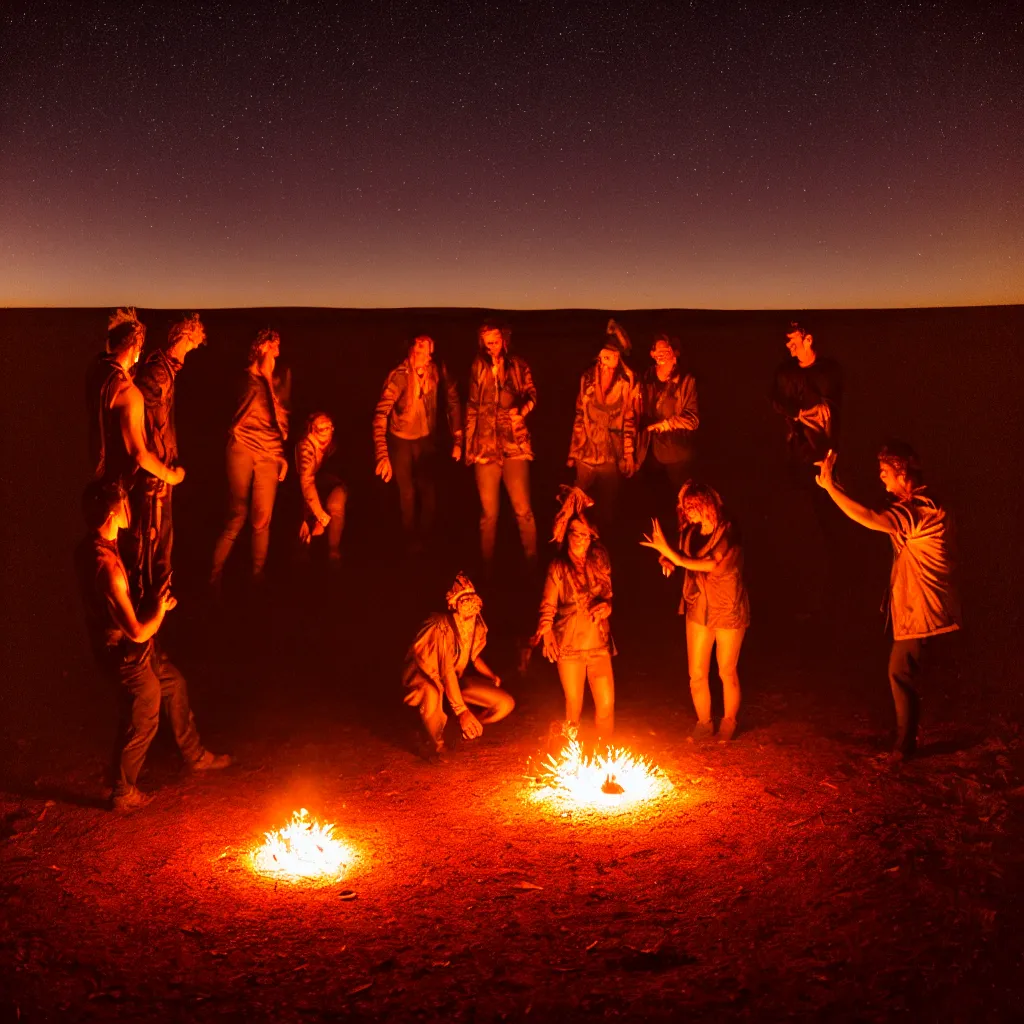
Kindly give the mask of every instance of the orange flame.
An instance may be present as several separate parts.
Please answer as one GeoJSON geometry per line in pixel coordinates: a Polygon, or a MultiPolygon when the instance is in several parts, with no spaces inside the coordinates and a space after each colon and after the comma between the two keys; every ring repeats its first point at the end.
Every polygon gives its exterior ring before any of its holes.
{"type": "Polygon", "coordinates": [[[310,818],[307,809],[303,808],[293,813],[291,821],[282,829],[266,832],[264,842],[250,851],[253,868],[257,873],[275,876],[292,881],[312,879],[336,879],[355,859],[352,849],[333,836],[334,824],[325,824],[310,818]]]}
{"type": "Polygon", "coordinates": [[[608,811],[626,810],[639,803],[666,796],[673,788],[672,784],[659,768],[643,757],[634,755],[624,748],[607,747],[604,754],[586,755],[578,739],[572,734],[557,760],[551,755],[542,765],[531,796],[535,802],[548,802],[564,807],[608,811]]]}

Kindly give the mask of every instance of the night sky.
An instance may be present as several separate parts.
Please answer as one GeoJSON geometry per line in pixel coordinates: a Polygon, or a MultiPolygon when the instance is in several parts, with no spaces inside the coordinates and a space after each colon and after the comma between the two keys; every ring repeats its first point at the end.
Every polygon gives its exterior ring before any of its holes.
{"type": "Polygon", "coordinates": [[[248,305],[775,308],[976,304],[1024,301],[1024,31],[1020,4],[906,3],[550,3],[277,2],[252,4],[54,2],[4,3],[0,111],[0,305],[211,307],[248,305]]]}

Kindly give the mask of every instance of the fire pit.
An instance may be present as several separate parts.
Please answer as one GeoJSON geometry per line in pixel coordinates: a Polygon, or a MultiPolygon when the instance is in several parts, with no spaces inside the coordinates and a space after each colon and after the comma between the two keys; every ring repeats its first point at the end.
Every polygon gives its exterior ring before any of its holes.
{"type": "Polygon", "coordinates": [[[309,881],[337,881],[356,858],[353,850],[333,835],[334,824],[322,823],[310,817],[306,808],[294,812],[289,823],[283,829],[266,832],[264,842],[250,850],[250,857],[254,871],[259,874],[294,882],[309,881]]]}
{"type": "Polygon", "coordinates": [[[608,747],[604,752],[587,755],[577,737],[571,735],[558,757],[549,756],[533,779],[530,800],[552,804],[564,810],[576,809],[611,812],[635,809],[637,805],[667,796],[673,789],[672,784],[660,769],[644,757],[635,755],[623,748],[608,747]]]}

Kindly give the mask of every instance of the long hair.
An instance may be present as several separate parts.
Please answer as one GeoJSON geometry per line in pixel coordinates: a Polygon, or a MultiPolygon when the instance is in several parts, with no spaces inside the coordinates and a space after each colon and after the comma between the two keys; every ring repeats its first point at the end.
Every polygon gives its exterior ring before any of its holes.
{"type": "Polygon", "coordinates": [[[703,516],[709,512],[713,515],[716,527],[712,534],[713,538],[727,522],[721,497],[716,490],[709,485],[691,480],[687,480],[679,491],[677,502],[677,515],[680,545],[691,525],[687,513],[695,510],[703,516]]]}
{"type": "Polygon", "coordinates": [[[479,327],[477,333],[478,348],[479,354],[488,364],[493,364],[493,359],[484,344],[483,336],[485,332],[497,331],[501,334],[503,345],[503,351],[507,358],[509,350],[512,331],[509,325],[494,319],[487,319],[479,327]]]}

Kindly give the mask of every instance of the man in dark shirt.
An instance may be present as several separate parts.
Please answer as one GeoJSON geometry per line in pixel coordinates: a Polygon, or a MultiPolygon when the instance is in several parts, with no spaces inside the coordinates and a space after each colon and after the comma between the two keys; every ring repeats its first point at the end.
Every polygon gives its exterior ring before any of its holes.
{"type": "MultiPolygon", "coordinates": [[[[152,599],[167,588],[171,577],[171,553],[173,541],[172,512],[172,489],[165,481],[143,470],[137,476],[129,494],[132,522],[121,543],[133,591],[139,598],[152,599]]],[[[175,379],[187,355],[205,343],[205,331],[198,314],[194,313],[172,325],[166,346],[152,352],[135,372],[135,384],[143,397],[145,409],[145,434],[148,447],[165,466],[173,469],[178,463],[178,450],[175,425],[175,379]]]]}
{"type": "Polygon", "coordinates": [[[176,599],[166,590],[160,594],[154,612],[141,618],[137,602],[133,602],[128,585],[128,575],[117,549],[117,533],[130,525],[130,511],[126,493],[119,483],[99,480],[89,485],[83,498],[83,510],[89,532],[76,551],[76,563],[91,642],[99,669],[117,684],[124,702],[123,727],[112,795],[112,809],[123,812],[135,810],[150,801],[135,785],[146,754],[158,728],[161,705],[165,707],[177,744],[187,765],[194,771],[221,769],[232,763],[228,755],[214,755],[201,745],[189,704],[185,680],[157,644],[156,637],[166,613],[176,607],[176,599]]]}

